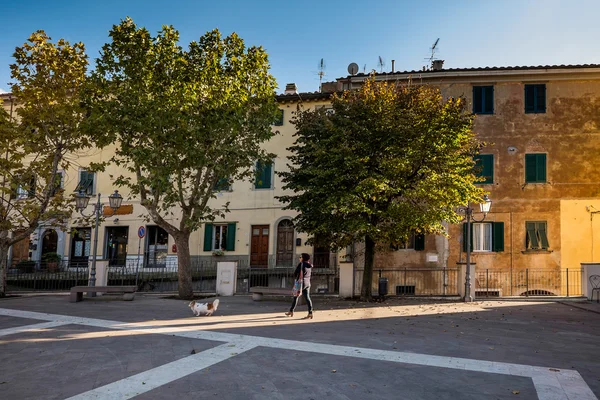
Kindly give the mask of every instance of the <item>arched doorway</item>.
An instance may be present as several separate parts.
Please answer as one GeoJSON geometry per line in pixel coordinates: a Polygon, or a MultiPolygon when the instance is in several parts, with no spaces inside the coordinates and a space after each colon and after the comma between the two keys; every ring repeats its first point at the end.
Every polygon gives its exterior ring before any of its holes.
{"type": "Polygon", "coordinates": [[[283,219],[277,226],[277,231],[276,266],[292,266],[294,262],[294,226],[291,220],[287,219],[283,219]]]}
{"type": "Polygon", "coordinates": [[[56,253],[58,246],[58,236],[57,232],[53,229],[48,229],[43,232],[42,242],[41,259],[44,259],[44,255],[48,253],[56,253]]]}

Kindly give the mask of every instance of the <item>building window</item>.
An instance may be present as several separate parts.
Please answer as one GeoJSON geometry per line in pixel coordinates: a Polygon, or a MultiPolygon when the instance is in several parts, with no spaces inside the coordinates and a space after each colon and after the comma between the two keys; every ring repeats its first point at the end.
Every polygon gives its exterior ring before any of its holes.
{"type": "Polygon", "coordinates": [[[424,250],[424,246],[425,236],[420,234],[411,233],[407,240],[403,242],[399,242],[390,244],[390,248],[394,250],[411,249],[415,250],[420,251],[424,250]]]}
{"type": "Polygon", "coordinates": [[[255,189],[272,189],[272,169],[273,163],[263,163],[259,161],[256,164],[256,168],[255,189]]]}
{"type": "Polygon", "coordinates": [[[217,192],[226,191],[231,191],[231,185],[229,179],[230,178],[220,178],[215,184],[213,188],[214,191],[219,191],[217,192]]]}
{"type": "Polygon", "coordinates": [[[533,85],[525,85],[525,113],[546,113],[546,84],[535,84],[533,85]]]}
{"type": "Polygon", "coordinates": [[[283,126],[284,122],[284,110],[282,109],[278,109],[274,120],[273,125],[278,126],[283,126]]]}
{"type": "Polygon", "coordinates": [[[213,246],[212,250],[226,250],[227,234],[227,225],[214,225],[213,234],[213,246]]]}
{"type": "Polygon", "coordinates": [[[34,197],[36,192],[36,179],[34,175],[29,173],[18,176],[16,176],[14,181],[10,195],[10,198],[20,200],[34,197]]]}
{"type": "Polygon", "coordinates": [[[95,172],[90,172],[86,170],[79,170],[79,182],[75,190],[77,192],[82,191],[89,196],[94,195],[95,172]]]}
{"type": "Polygon", "coordinates": [[[109,266],[125,266],[127,257],[128,247],[128,235],[129,227],[106,227],[106,244],[104,256],[109,262],[109,266]]]}
{"type": "MultiPolygon", "coordinates": [[[[500,252],[504,251],[504,222],[485,222],[483,223],[471,223],[471,251],[476,252],[500,252]]],[[[466,241],[467,229],[467,224],[463,223],[463,251],[467,251],[466,241]]]]}
{"type": "Polygon", "coordinates": [[[482,179],[475,184],[492,184],[494,176],[494,156],[491,154],[479,154],[475,159],[475,164],[476,176],[482,179]]]}
{"type": "Polygon", "coordinates": [[[546,154],[525,154],[525,179],[526,183],[546,183],[546,154]]]}
{"type": "Polygon", "coordinates": [[[547,234],[547,221],[527,221],[526,224],[526,250],[547,250],[549,246],[547,234]]]}
{"type": "Polygon", "coordinates": [[[494,110],[494,86],[473,86],[473,114],[493,114],[494,110]]]}
{"type": "Polygon", "coordinates": [[[168,241],[168,233],[163,228],[156,226],[147,226],[147,232],[148,230],[146,245],[147,245],[146,252],[146,258],[145,263],[146,267],[164,267],[167,263],[168,241]]]}
{"type": "Polygon", "coordinates": [[[492,223],[473,223],[473,251],[483,251],[487,252],[492,251],[492,223]]]}
{"type": "Polygon", "coordinates": [[[317,105],[316,107],[315,105],[315,110],[319,110],[323,109],[324,110],[326,115],[329,116],[333,115],[335,112],[332,105],[317,105]]]}
{"type": "Polygon", "coordinates": [[[204,239],[204,251],[211,251],[220,250],[233,251],[235,250],[236,232],[236,223],[229,223],[225,224],[205,224],[204,239]]]}

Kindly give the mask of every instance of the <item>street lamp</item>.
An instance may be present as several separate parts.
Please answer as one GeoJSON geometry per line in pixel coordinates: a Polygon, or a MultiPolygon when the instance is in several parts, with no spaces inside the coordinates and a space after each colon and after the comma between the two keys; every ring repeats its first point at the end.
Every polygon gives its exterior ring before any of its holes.
{"type": "MultiPolygon", "coordinates": [[[[97,197],[97,203],[95,204],[93,213],[89,215],[84,215],[83,210],[89,205],[90,196],[87,196],[81,189],[75,196],[75,202],[76,210],[80,212],[82,216],[87,217],[95,216],[95,229],[93,251],[92,265],[89,284],[90,287],[94,287],[96,282],[96,269],[97,247],[98,240],[99,220],[102,211],[101,194],[99,193],[97,197]]],[[[112,217],[116,212],[116,211],[121,205],[123,199],[116,189],[109,197],[109,205],[113,211],[113,213],[106,217],[112,217]]],[[[95,297],[95,292],[90,292],[89,297],[95,297]]]]}
{"type": "Polygon", "coordinates": [[[492,201],[487,194],[483,196],[483,203],[480,204],[480,212],[483,213],[483,217],[479,221],[473,217],[473,208],[471,208],[469,203],[466,207],[459,208],[459,210],[465,213],[466,224],[466,265],[465,288],[464,302],[472,302],[473,298],[471,295],[471,277],[470,273],[471,259],[471,222],[481,222],[486,219],[487,214],[490,210],[492,201]]]}

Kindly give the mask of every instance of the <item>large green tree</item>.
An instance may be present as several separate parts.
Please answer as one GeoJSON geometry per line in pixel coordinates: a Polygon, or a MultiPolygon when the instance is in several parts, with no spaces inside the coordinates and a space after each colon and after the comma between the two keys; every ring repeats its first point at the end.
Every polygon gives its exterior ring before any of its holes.
{"type": "Polygon", "coordinates": [[[438,90],[425,86],[401,85],[368,79],[360,89],[333,96],[332,102],[333,112],[299,109],[293,121],[297,129],[297,140],[290,149],[292,153],[290,171],[282,173],[284,188],[295,193],[281,197],[287,208],[301,212],[295,220],[298,229],[328,241],[335,250],[349,245],[356,241],[365,241],[365,262],[361,298],[371,299],[373,263],[377,244],[403,243],[411,233],[424,234],[446,234],[443,222],[456,223],[461,219],[455,208],[482,197],[482,192],[474,186],[473,157],[480,144],[471,132],[472,118],[465,110],[465,101],[459,98],[443,100],[438,90]]]}
{"type": "Polygon", "coordinates": [[[277,108],[274,98],[276,81],[270,73],[267,53],[260,47],[246,48],[242,39],[234,33],[223,38],[218,30],[210,31],[184,49],[178,45],[179,33],[171,26],[164,26],[155,37],[128,18],[110,30],[111,41],[103,47],[91,78],[92,83],[84,102],[91,112],[89,128],[98,138],[99,146],[116,143],[116,151],[112,160],[128,172],[116,178],[117,184],[128,188],[147,210],[150,218],[172,236],[177,244],[179,293],[180,298],[191,298],[193,294],[189,238],[204,222],[211,221],[228,211],[227,207],[213,207],[208,203],[215,195],[214,186],[224,181],[251,177],[256,160],[267,160],[270,156],[260,146],[272,136],[271,124],[275,117],[277,108]]]}
{"type": "Polygon", "coordinates": [[[64,223],[70,214],[70,198],[64,197],[58,170],[68,170],[78,153],[89,146],[90,142],[80,129],[84,114],[79,102],[79,93],[85,81],[88,62],[83,43],[72,44],[62,39],[54,43],[43,31],[36,31],[14,54],[15,62],[10,67],[14,82],[11,87],[11,101],[9,111],[0,108],[0,286],[0,298],[6,294],[7,257],[10,246],[30,236],[41,223],[60,225],[64,223]]]}

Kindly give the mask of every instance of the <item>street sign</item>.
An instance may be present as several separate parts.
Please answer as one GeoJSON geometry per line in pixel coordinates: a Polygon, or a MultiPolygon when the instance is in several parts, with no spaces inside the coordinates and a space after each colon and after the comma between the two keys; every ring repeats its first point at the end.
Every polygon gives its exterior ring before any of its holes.
{"type": "Polygon", "coordinates": [[[138,236],[140,239],[145,237],[146,232],[146,228],[144,226],[140,226],[138,229],[138,236]]]}

